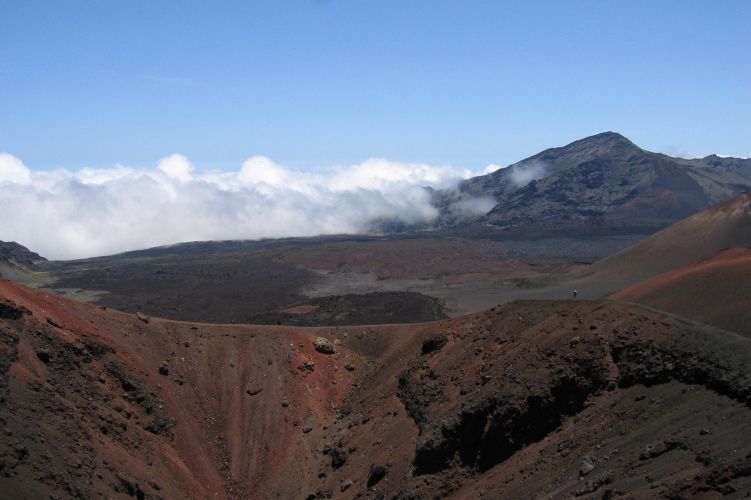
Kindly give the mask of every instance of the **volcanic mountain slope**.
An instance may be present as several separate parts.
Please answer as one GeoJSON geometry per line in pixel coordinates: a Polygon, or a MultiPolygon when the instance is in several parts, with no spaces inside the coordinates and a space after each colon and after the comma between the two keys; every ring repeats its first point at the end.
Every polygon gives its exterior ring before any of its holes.
{"type": "Polygon", "coordinates": [[[194,324],[142,318],[77,302],[0,280],[0,421],[4,435],[0,445],[0,495],[4,498],[414,498],[713,498],[733,492],[751,494],[751,443],[747,439],[751,414],[750,339],[616,301],[521,301],[476,314],[428,324],[346,328],[300,328],[194,324]]]}
{"type": "Polygon", "coordinates": [[[663,274],[612,295],[610,298],[638,303],[751,337],[751,264],[751,248],[733,248],[720,251],[697,262],[663,274]]]}
{"type": "Polygon", "coordinates": [[[584,284],[597,282],[604,294],[613,293],[661,274],[693,263],[723,249],[751,247],[751,192],[747,192],[706,209],[592,265],[580,272],[577,279],[582,278],[584,284]]]}
{"type": "Polygon", "coordinates": [[[36,265],[47,260],[36,253],[31,251],[26,247],[14,242],[6,242],[0,241],[0,278],[11,279],[15,281],[26,278],[29,274],[30,270],[36,269],[36,265]]]}
{"type": "Polygon", "coordinates": [[[527,159],[489,174],[464,181],[456,191],[437,193],[435,200],[442,211],[444,224],[460,223],[466,220],[466,213],[461,210],[475,199],[490,199],[496,206],[479,220],[498,226],[533,224],[546,221],[614,217],[618,221],[626,220],[676,222],[714,204],[728,199],[751,188],[751,160],[713,156],[696,160],[685,160],[643,150],[618,133],[606,132],[574,142],[564,147],[548,149],[527,159]]]}

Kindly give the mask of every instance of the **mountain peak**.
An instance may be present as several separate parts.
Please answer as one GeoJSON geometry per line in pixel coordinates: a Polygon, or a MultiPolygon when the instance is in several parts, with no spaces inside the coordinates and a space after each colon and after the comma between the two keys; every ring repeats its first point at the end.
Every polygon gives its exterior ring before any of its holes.
{"type": "Polygon", "coordinates": [[[626,137],[619,133],[611,131],[607,131],[584,138],[575,142],[586,141],[603,141],[601,142],[610,141],[624,141],[633,144],[626,137]]]}
{"type": "Polygon", "coordinates": [[[557,156],[563,154],[572,154],[585,155],[593,157],[597,157],[605,155],[620,154],[625,152],[644,151],[621,134],[609,131],[598,134],[575,141],[561,148],[553,148],[543,152],[543,155],[548,152],[553,152],[557,156]]]}
{"type": "MultiPolygon", "coordinates": [[[[579,220],[608,217],[617,219],[667,223],[676,222],[713,204],[723,201],[751,188],[751,168],[737,160],[687,161],[644,150],[619,133],[608,131],[578,140],[562,147],[551,148],[491,174],[470,179],[461,184],[459,197],[464,198],[493,198],[496,202],[495,207],[481,217],[482,222],[500,226],[508,226],[558,220],[579,220]]],[[[450,207],[456,196],[449,194],[442,198],[443,207],[450,207]]]]}

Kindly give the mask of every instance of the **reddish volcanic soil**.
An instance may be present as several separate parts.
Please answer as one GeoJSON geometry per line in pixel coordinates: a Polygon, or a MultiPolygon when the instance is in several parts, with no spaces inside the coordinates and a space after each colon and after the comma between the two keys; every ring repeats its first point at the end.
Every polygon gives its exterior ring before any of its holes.
{"type": "Polygon", "coordinates": [[[608,294],[618,291],[671,270],[688,265],[723,249],[741,247],[751,247],[751,192],[746,192],[729,200],[706,209],[590,266],[575,277],[586,282],[598,283],[598,287],[608,294]]]}
{"type": "Polygon", "coordinates": [[[155,498],[261,498],[275,493],[290,498],[317,478],[307,469],[304,457],[312,456],[315,444],[351,385],[352,374],[341,366],[346,362],[360,363],[344,352],[331,356],[314,351],[312,332],[292,328],[198,325],[153,319],[147,325],[134,316],[73,301],[1,281],[1,355],[3,404],[1,414],[4,435],[0,465],[0,497],[9,498],[48,498],[53,494],[76,498],[124,497],[155,498]],[[279,473],[296,469],[294,484],[279,473]]]}
{"type": "Polygon", "coordinates": [[[610,298],[638,303],[751,337],[751,265],[751,248],[733,248],[718,252],[695,263],[658,276],[612,295],[610,298]]]}
{"type": "Polygon", "coordinates": [[[617,301],[517,301],[483,312],[427,324],[323,328],[306,328],[195,324],[136,317],[0,281],[0,425],[0,495],[4,498],[412,498],[714,498],[733,493],[738,497],[751,495],[751,376],[751,340],[727,332],[617,301]],[[328,355],[313,349],[317,337],[329,340],[319,348],[328,355]]]}

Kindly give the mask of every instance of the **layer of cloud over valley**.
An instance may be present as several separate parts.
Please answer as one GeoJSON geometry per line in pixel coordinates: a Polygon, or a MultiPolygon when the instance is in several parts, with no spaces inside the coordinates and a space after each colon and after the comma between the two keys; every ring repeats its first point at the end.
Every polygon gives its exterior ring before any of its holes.
{"type": "MultiPolygon", "coordinates": [[[[237,171],[198,170],[184,155],[176,154],[159,160],[154,168],[135,168],[119,165],[104,169],[85,168],[75,172],[66,170],[32,171],[13,155],[0,152],[0,192],[3,202],[0,212],[0,240],[17,242],[50,259],[70,259],[112,254],[130,250],[191,241],[254,239],[366,232],[374,220],[397,219],[407,224],[429,222],[438,215],[424,188],[446,189],[473,175],[471,171],[457,167],[402,163],[372,158],[360,164],[304,173],[288,169],[263,156],[250,157],[237,171]]],[[[460,208],[481,211],[492,208],[486,199],[460,208]]]]}

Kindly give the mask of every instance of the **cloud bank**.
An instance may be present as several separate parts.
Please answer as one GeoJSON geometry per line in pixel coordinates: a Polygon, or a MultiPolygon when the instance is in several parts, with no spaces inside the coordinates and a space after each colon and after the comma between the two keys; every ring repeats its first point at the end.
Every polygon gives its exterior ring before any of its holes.
{"type": "Polygon", "coordinates": [[[29,170],[19,159],[8,153],[0,153],[0,240],[17,242],[50,259],[83,258],[188,241],[250,239],[365,232],[373,219],[395,218],[407,223],[430,221],[438,215],[423,187],[447,188],[473,175],[471,171],[454,167],[399,163],[373,158],[359,165],[335,167],[310,173],[292,171],[263,156],[251,157],[235,172],[199,170],[184,156],[177,154],[159,160],[155,168],[135,168],[119,165],[105,169],[85,168],[77,172],[58,170],[46,172],[29,170]]]}
{"type": "Polygon", "coordinates": [[[541,179],[547,176],[549,168],[544,162],[536,160],[524,163],[516,164],[510,167],[509,178],[513,185],[518,188],[525,186],[532,181],[541,179]]]}

